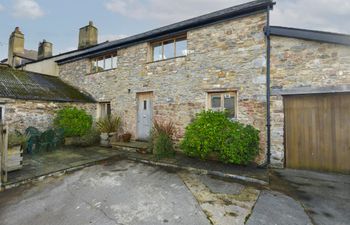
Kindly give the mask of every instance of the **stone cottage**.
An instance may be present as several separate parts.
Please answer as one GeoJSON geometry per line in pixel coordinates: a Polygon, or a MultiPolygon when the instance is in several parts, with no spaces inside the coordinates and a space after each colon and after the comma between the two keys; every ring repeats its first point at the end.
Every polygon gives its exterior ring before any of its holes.
{"type": "MultiPolygon", "coordinates": [[[[135,139],[146,140],[154,119],[174,122],[178,130],[178,139],[182,137],[186,126],[198,112],[208,109],[217,110],[228,110],[232,119],[251,125],[260,130],[261,152],[257,159],[259,163],[271,163],[273,166],[346,172],[350,172],[350,166],[344,161],[350,157],[350,144],[346,136],[350,131],[349,117],[350,107],[350,35],[290,28],[270,26],[269,12],[275,4],[269,0],[261,0],[247,3],[218,11],[122,39],[95,45],[97,33],[91,23],[81,31],[85,40],[80,43],[95,43],[86,48],[80,48],[76,52],[51,58],[56,64],[59,78],[73,86],[91,94],[97,101],[97,116],[108,109],[114,114],[122,115],[125,130],[130,131],[135,139]]],[[[20,66],[24,68],[45,65],[44,60],[20,66]]]]}

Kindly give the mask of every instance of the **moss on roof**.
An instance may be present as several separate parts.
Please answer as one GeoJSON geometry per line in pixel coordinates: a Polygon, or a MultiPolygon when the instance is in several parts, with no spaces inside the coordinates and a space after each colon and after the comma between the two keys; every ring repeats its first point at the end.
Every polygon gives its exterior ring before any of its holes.
{"type": "Polygon", "coordinates": [[[12,68],[4,66],[0,66],[0,97],[9,98],[29,100],[42,100],[46,101],[69,102],[96,102],[91,96],[86,93],[84,93],[62,81],[62,80],[57,77],[26,71],[12,69],[12,68]]]}

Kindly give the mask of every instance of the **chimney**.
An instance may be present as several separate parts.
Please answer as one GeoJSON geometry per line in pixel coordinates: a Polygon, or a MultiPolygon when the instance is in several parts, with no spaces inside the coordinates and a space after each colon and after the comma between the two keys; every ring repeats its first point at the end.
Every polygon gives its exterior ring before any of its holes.
{"type": "Polygon", "coordinates": [[[81,49],[92,46],[97,44],[98,33],[98,29],[94,26],[92,21],[89,21],[89,23],[87,26],[80,28],[79,33],[79,40],[78,49],[81,49]]]}
{"type": "Polygon", "coordinates": [[[20,64],[21,62],[21,58],[15,56],[18,55],[24,55],[24,34],[20,31],[19,27],[16,27],[14,31],[11,34],[9,40],[8,59],[8,64],[13,67],[14,67],[20,64]]]}
{"type": "Polygon", "coordinates": [[[38,52],[38,60],[50,57],[52,56],[52,43],[48,42],[44,39],[43,41],[39,43],[38,52]]]}

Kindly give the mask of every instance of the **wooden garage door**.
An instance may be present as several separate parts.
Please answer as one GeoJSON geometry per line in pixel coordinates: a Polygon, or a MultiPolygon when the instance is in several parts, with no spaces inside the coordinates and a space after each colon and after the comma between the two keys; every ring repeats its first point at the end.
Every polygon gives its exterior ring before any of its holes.
{"type": "Polygon", "coordinates": [[[286,158],[286,166],[290,168],[318,170],[323,171],[345,172],[350,173],[350,93],[340,94],[324,94],[306,95],[284,96],[285,122],[285,136],[286,158]]]}

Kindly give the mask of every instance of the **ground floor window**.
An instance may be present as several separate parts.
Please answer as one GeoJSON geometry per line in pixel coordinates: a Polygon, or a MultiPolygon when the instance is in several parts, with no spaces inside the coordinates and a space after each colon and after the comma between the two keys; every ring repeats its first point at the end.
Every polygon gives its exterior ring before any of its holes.
{"type": "Polygon", "coordinates": [[[0,123],[4,121],[4,117],[5,109],[4,105],[0,105],[0,123]]]}
{"type": "Polygon", "coordinates": [[[100,102],[98,105],[98,118],[104,118],[111,115],[111,106],[110,102],[100,102]]]}
{"type": "Polygon", "coordinates": [[[235,92],[211,92],[213,93],[208,93],[208,109],[210,109],[214,111],[225,111],[227,112],[229,117],[232,118],[236,118],[237,116],[237,93],[235,92]]]}

